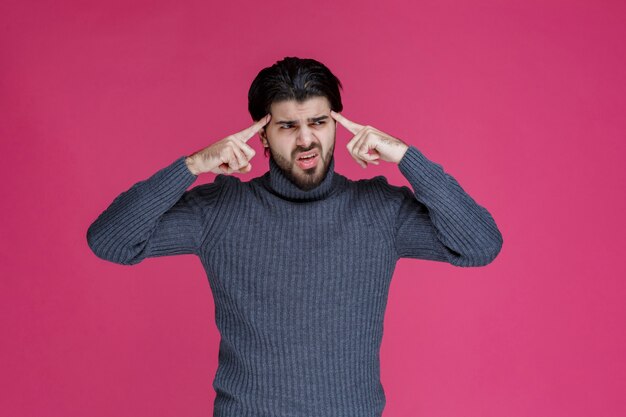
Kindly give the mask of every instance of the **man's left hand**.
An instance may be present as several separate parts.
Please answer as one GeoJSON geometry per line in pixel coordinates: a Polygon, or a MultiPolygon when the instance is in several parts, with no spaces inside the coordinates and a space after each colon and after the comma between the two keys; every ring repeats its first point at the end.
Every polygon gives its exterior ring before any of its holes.
{"type": "Polygon", "coordinates": [[[370,163],[378,165],[380,159],[398,164],[404,155],[409,146],[401,140],[391,136],[371,126],[364,126],[351,121],[340,114],[331,110],[331,116],[355,136],[346,145],[352,157],[364,168],[370,163]]]}

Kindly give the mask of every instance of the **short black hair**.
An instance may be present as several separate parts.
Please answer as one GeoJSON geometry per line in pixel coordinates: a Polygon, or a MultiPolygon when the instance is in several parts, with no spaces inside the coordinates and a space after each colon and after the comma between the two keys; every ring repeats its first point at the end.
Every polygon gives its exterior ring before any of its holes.
{"type": "Polygon", "coordinates": [[[288,100],[294,100],[298,102],[303,102],[310,98],[317,97],[327,97],[332,111],[341,112],[343,108],[340,91],[343,87],[339,79],[322,63],[313,59],[304,59],[296,57],[286,57],[271,66],[261,70],[251,84],[248,94],[248,110],[253,120],[257,121],[269,113],[272,103],[288,100]]]}

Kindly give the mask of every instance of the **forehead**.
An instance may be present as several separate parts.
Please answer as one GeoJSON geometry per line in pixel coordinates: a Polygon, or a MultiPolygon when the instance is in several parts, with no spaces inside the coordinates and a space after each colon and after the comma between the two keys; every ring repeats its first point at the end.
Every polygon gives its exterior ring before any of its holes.
{"type": "Polygon", "coordinates": [[[272,103],[270,111],[274,120],[279,119],[298,120],[330,113],[330,105],[328,99],[325,97],[312,97],[302,102],[298,102],[295,100],[288,100],[272,103]]]}

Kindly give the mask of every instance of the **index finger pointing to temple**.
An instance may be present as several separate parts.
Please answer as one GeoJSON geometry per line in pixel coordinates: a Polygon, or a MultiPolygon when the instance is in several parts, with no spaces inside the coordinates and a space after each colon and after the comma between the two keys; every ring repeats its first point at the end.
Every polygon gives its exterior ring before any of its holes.
{"type": "Polygon", "coordinates": [[[342,115],[338,113],[331,110],[331,116],[336,120],[343,126],[352,133],[355,134],[363,128],[363,126],[351,121],[342,115]]]}
{"type": "Polygon", "coordinates": [[[239,139],[246,142],[251,138],[268,123],[271,118],[271,114],[267,114],[266,116],[257,121],[251,126],[234,135],[239,139]]]}

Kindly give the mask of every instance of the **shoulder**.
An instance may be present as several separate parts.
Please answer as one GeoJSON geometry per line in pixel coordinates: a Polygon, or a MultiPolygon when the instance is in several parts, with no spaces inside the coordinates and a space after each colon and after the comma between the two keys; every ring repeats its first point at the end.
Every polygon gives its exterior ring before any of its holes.
{"type": "Polygon", "coordinates": [[[215,205],[222,197],[226,189],[235,186],[240,180],[230,175],[218,174],[212,182],[195,186],[183,194],[183,199],[190,203],[200,206],[215,205]]]}
{"type": "Polygon", "coordinates": [[[362,206],[369,211],[371,218],[378,222],[383,229],[387,230],[395,224],[395,220],[403,205],[408,203],[411,204],[414,199],[414,195],[408,187],[394,185],[389,183],[386,177],[380,175],[369,179],[362,179],[350,182],[354,198],[358,201],[357,205],[362,206]]]}

